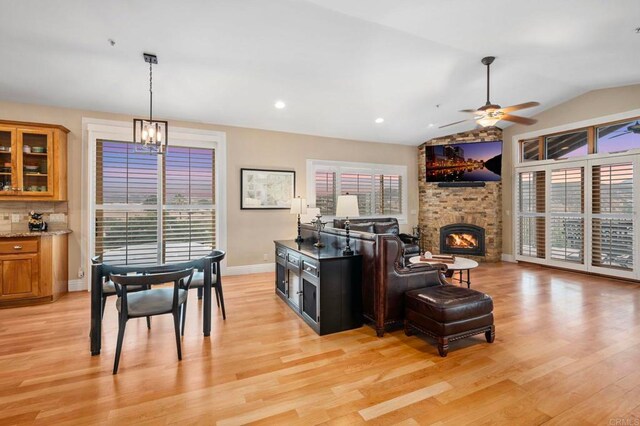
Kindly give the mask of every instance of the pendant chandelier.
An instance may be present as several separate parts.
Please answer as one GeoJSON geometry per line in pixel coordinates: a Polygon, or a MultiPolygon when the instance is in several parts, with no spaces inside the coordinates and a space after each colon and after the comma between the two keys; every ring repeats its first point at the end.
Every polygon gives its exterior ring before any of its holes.
{"type": "Polygon", "coordinates": [[[136,152],[158,153],[160,156],[166,152],[168,140],[168,125],[167,121],[153,120],[152,68],[153,64],[157,64],[157,56],[152,54],[144,53],[143,56],[146,63],[149,63],[149,119],[133,118],[133,140],[136,152]]]}

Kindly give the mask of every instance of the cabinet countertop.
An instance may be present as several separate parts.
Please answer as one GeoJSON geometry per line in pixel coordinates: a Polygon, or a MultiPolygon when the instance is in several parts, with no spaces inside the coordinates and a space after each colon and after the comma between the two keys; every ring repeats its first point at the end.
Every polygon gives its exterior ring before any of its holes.
{"type": "Polygon", "coordinates": [[[62,229],[60,230],[55,230],[40,232],[37,231],[33,232],[28,231],[18,232],[0,232],[0,238],[11,238],[32,237],[47,236],[68,234],[72,232],[70,229],[62,229]]]}

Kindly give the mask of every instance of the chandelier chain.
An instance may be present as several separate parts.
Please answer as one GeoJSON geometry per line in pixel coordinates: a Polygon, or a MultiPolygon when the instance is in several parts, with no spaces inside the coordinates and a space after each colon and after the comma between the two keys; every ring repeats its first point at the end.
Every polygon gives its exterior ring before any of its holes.
{"type": "Polygon", "coordinates": [[[149,87],[150,97],[150,121],[152,121],[152,98],[153,94],[152,89],[152,64],[151,62],[149,63],[150,69],[150,78],[149,76],[150,83],[149,87]]]}

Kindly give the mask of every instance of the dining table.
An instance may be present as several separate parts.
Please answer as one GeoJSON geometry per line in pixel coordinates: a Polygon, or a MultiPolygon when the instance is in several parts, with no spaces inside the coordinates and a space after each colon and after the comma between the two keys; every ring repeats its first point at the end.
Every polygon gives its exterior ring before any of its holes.
{"type": "Polygon", "coordinates": [[[91,306],[90,313],[91,317],[90,344],[91,355],[99,355],[101,350],[102,336],[102,297],[104,279],[111,274],[129,274],[134,273],[141,274],[166,272],[192,268],[204,272],[203,299],[203,311],[202,332],[205,337],[210,336],[211,328],[212,302],[212,263],[209,250],[205,254],[200,250],[183,250],[181,258],[186,260],[165,263],[157,262],[130,264],[122,265],[120,253],[112,253],[106,252],[101,256],[95,258],[91,268],[91,306]]]}

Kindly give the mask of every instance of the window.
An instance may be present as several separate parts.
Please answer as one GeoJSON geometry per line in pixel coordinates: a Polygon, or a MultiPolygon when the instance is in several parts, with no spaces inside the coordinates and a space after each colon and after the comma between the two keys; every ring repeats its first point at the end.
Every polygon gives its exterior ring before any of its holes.
{"type": "Polygon", "coordinates": [[[197,255],[205,255],[216,245],[215,224],[215,153],[213,149],[170,146],[166,154],[162,156],[136,152],[132,143],[103,140],[97,140],[96,148],[95,201],[95,254],[105,256],[105,260],[115,264],[143,264],[182,261],[197,255]]]}
{"type": "Polygon", "coordinates": [[[395,217],[402,221],[406,221],[406,166],[393,166],[378,164],[352,163],[316,160],[308,160],[307,164],[308,174],[308,194],[310,204],[320,209],[321,213],[326,216],[334,216],[338,195],[350,194],[357,196],[360,216],[390,216],[395,217]]]}
{"type": "Polygon", "coordinates": [[[521,141],[521,145],[522,161],[524,162],[531,161],[535,161],[540,159],[540,142],[538,138],[527,140],[521,141]]]}
{"type": "Polygon", "coordinates": [[[633,163],[619,163],[617,164],[605,164],[592,166],[592,266],[632,270],[633,266],[633,178],[633,163]]]}
{"type": "Polygon", "coordinates": [[[519,162],[523,163],[550,159],[555,160],[564,159],[591,154],[609,154],[625,152],[636,149],[640,149],[640,116],[626,121],[612,122],[569,131],[564,133],[542,136],[519,141],[520,153],[519,162]],[[545,149],[540,150],[541,146],[545,149]]]}
{"type": "Polygon", "coordinates": [[[545,139],[546,151],[546,159],[552,159],[569,158],[588,154],[588,134],[587,130],[581,130],[579,131],[552,136],[547,136],[545,139]]]}
{"type": "Polygon", "coordinates": [[[551,214],[550,221],[551,231],[551,258],[554,259],[582,263],[584,258],[584,200],[583,185],[584,169],[581,167],[552,170],[551,177],[551,193],[549,210],[551,214]]]}
{"type": "Polygon", "coordinates": [[[640,148],[640,121],[636,120],[623,123],[619,123],[606,126],[598,127],[596,131],[597,134],[596,147],[598,153],[607,153],[622,152],[640,148]]]}
{"type": "Polygon", "coordinates": [[[518,223],[518,255],[540,258],[545,258],[545,170],[533,171],[522,172],[518,174],[518,215],[517,219],[518,223]]]}

